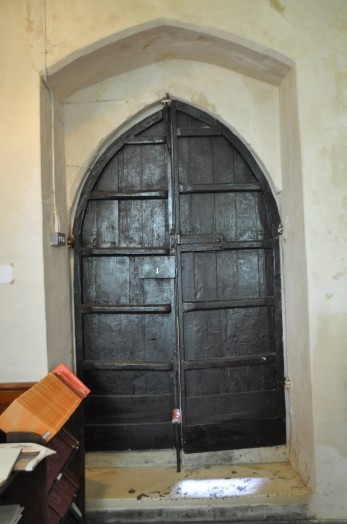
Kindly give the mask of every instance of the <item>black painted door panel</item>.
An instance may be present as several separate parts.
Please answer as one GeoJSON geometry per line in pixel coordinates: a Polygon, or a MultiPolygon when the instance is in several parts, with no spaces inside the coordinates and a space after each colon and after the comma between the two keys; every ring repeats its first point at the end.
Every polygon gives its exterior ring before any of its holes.
{"type": "Polygon", "coordinates": [[[277,230],[279,219],[276,206],[266,181],[254,160],[238,139],[211,117],[181,103],[173,103],[136,126],[110,147],[93,168],[80,199],[75,225],[75,294],[78,373],[92,390],[88,403],[86,423],[87,448],[91,450],[114,450],[170,448],[174,446],[171,414],[173,407],[182,409],[181,441],[186,452],[195,452],[275,445],[285,443],[280,278],[277,230]]]}

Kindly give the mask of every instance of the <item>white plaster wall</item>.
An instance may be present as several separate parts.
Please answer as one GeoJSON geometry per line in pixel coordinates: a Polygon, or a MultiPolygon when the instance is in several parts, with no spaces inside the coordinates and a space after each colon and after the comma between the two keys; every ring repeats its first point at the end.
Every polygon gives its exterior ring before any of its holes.
{"type": "Polygon", "coordinates": [[[78,55],[81,49],[108,36],[157,19],[180,21],[196,27],[216,28],[220,32],[236,35],[256,43],[264,44],[280,52],[297,55],[301,48],[303,38],[309,43],[309,34],[305,30],[301,32],[301,28],[311,28],[316,25],[312,18],[313,12],[324,23],[328,6],[332,6],[332,16],[334,20],[337,9],[344,10],[344,0],[265,0],[119,0],[102,0],[96,5],[94,0],[77,1],[72,4],[69,0],[46,0],[47,10],[47,62],[49,68],[70,55],[78,55]],[[65,31],[62,39],[62,27],[65,31]]]}
{"type": "Polygon", "coordinates": [[[309,60],[299,62],[297,68],[299,117],[302,146],[303,185],[304,193],[308,271],[308,282],[310,309],[310,347],[312,367],[314,428],[316,444],[317,490],[318,495],[314,497],[314,506],[324,517],[333,514],[345,519],[347,512],[345,495],[347,487],[347,441],[346,437],[347,421],[347,303],[346,299],[347,283],[347,272],[346,255],[347,250],[346,217],[347,187],[346,169],[347,161],[346,145],[347,133],[347,52],[347,5],[342,1],[335,12],[319,13],[315,24],[311,23],[309,27],[313,45],[310,49],[309,60]]]}
{"type": "Polygon", "coordinates": [[[13,264],[14,284],[0,284],[0,382],[36,381],[45,374],[47,368],[42,239],[42,208],[40,162],[40,84],[39,73],[42,62],[41,47],[42,24],[40,0],[33,0],[30,5],[18,0],[1,2],[0,31],[0,69],[1,73],[0,90],[0,241],[0,265],[13,264]]]}

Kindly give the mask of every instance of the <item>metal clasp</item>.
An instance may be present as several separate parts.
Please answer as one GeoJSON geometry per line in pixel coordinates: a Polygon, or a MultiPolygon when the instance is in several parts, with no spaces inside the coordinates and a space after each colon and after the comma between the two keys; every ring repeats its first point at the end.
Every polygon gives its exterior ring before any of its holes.
{"type": "Polygon", "coordinates": [[[172,102],[171,98],[170,97],[168,93],[166,96],[166,98],[161,99],[161,104],[165,107],[170,106],[172,102]]]}
{"type": "Polygon", "coordinates": [[[180,245],[181,243],[181,235],[178,233],[174,233],[170,235],[170,249],[173,249],[176,245],[180,245]]]}

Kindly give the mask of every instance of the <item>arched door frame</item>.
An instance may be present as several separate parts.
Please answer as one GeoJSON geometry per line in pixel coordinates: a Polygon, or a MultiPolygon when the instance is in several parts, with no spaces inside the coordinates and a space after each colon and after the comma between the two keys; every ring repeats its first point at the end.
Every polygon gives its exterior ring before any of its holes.
{"type": "MultiPolygon", "coordinates": [[[[280,262],[278,237],[280,222],[277,206],[268,183],[258,164],[245,146],[229,129],[209,115],[183,103],[175,102],[175,107],[180,108],[186,113],[196,117],[197,115],[209,126],[220,129],[221,133],[247,163],[256,177],[262,191],[268,213],[270,217],[273,259],[274,319],[274,335],[277,373],[282,377],[276,387],[279,392],[283,386],[283,346],[282,335],[280,262]]],[[[157,112],[131,128],[113,143],[109,146],[93,167],[84,186],[77,210],[74,230],[75,238],[79,239],[90,192],[93,188],[101,172],[109,161],[124,145],[130,139],[142,130],[147,128],[158,120],[161,112],[157,112]]],[[[81,287],[80,244],[75,245],[76,252],[75,279],[76,331],[78,342],[77,363],[79,371],[83,370],[82,360],[82,326],[81,295],[82,291],[81,287]]],[[[283,404],[284,393],[279,396],[279,402],[283,404]]],[[[284,442],[278,440],[277,444],[284,442]]]]}

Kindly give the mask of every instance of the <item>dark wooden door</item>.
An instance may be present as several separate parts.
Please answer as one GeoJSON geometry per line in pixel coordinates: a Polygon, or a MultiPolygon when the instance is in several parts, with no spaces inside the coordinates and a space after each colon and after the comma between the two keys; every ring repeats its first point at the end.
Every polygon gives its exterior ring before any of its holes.
{"type": "Polygon", "coordinates": [[[170,448],[174,446],[171,416],[172,408],[182,409],[181,438],[185,452],[195,452],[277,445],[285,442],[285,429],[280,269],[278,239],[279,215],[268,183],[250,153],[232,133],[210,116],[182,103],[172,101],[160,111],[134,127],[106,151],[94,166],[82,192],[75,220],[75,288],[77,359],[78,373],[92,391],[88,403],[86,423],[87,448],[91,450],[117,450],[170,448]]]}

